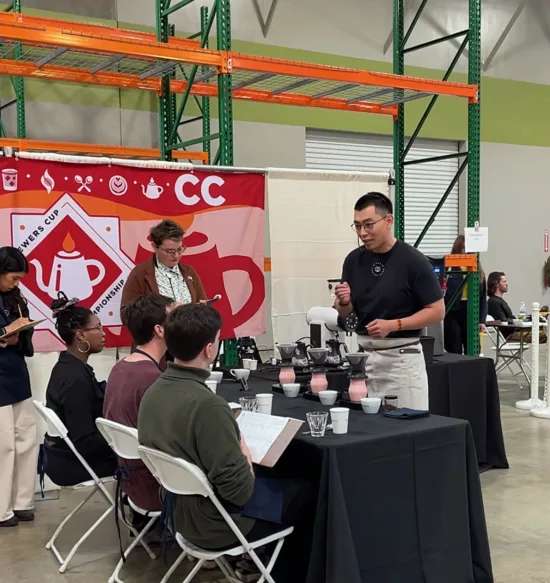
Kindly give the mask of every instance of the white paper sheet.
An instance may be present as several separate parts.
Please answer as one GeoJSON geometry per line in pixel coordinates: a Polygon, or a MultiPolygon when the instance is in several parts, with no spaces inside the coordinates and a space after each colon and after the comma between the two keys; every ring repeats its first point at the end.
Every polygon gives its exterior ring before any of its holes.
{"type": "Polygon", "coordinates": [[[477,228],[464,228],[465,240],[465,252],[468,253],[488,252],[488,227],[479,227],[477,228]]]}
{"type": "Polygon", "coordinates": [[[277,439],[282,433],[288,422],[288,418],[274,416],[248,411],[243,411],[237,421],[241,432],[252,454],[252,461],[255,463],[260,463],[277,439]]]}

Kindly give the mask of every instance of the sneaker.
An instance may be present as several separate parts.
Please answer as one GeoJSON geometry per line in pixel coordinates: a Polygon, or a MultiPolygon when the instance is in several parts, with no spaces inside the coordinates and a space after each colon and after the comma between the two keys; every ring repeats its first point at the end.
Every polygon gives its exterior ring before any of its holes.
{"type": "Polygon", "coordinates": [[[15,510],[14,513],[16,518],[21,522],[27,522],[34,521],[35,518],[34,511],[28,510],[20,510],[22,511],[15,510]]]}
{"type": "Polygon", "coordinates": [[[0,527],[13,527],[18,525],[19,523],[19,519],[15,515],[9,519],[4,521],[0,521],[0,527]]]}
{"type": "Polygon", "coordinates": [[[254,583],[260,579],[260,574],[257,570],[247,569],[237,569],[236,574],[238,580],[244,583],[254,583]]]}

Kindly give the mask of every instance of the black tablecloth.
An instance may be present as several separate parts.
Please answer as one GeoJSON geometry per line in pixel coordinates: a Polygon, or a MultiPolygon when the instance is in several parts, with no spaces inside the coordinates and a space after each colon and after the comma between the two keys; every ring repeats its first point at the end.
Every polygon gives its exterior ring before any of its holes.
{"type": "MultiPolygon", "coordinates": [[[[493,578],[480,484],[472,433],[466,421],[434,416],[408,421],[390,419],[351,410],[348,435],[338,436],[329,432],[324,438],[313,438],[300,431],[276,465],[290,477],[308,478],[319,485],[314,523],[311,536],[291,539],[286,543],[295,551],[294,573],[303,573],[301,583],[491,583],[493,578]]],[[[301,398],[289,399],[274,393],[273,413],[305,420],[305,412],[313,410],[326,410],[330,408],[301,398]]],[[[230,401],[239,401],[237,385],[223,381],[218,387],[218,394],[230,401]]],[[[252,378],[249,385],[253,392],[268,392],[271,382],[252,378]]]]}
{"type": "Polygon", "coordinates": [[[429,385],[429,394],[430,412],[440,415],[467,420],[471,426],[479,465],[481,470],[493,468],[508,468],[501,423],[498,384],[494,364],[491,359],[450,354],[434,358],[433,364],[427,366],[429,385]]]}

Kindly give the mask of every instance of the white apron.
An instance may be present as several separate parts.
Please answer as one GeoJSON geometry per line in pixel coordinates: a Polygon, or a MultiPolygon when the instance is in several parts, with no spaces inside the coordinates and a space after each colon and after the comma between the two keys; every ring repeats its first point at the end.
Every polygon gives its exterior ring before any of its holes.
{"type": "Polygon", "coordinates": [[[368,397],[383,397],[387,395],[394,395],[398,397],[398,406],[421,410],[429,410],[428,380],[422,346],[417,338],[377,339],[366,336],[357,336],[358,343],[369,355],[366,366],[368,397]]]}

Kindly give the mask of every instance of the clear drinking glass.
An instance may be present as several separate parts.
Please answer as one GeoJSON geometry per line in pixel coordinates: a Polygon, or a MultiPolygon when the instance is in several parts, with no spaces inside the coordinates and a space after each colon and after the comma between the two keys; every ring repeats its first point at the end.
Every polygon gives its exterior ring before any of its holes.
{"type": "Polygon", "coordinates": [[[257,412],[258,410],[257,400],[256,397],[242,397],[239,399],[239,403],[241,407],[242,411],[248,411],[257,412]]]}
{"type": "Polygon", "coordinates": [[[306,417],[312,437],[324,437],[327,424],[328,416],[328,412],[307,412],[306,417]]]}

